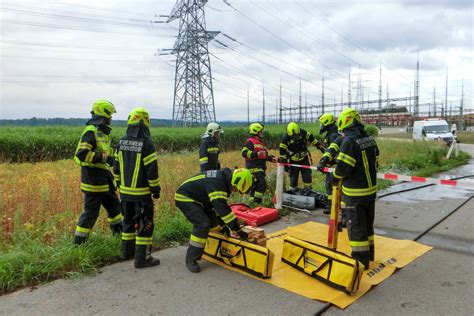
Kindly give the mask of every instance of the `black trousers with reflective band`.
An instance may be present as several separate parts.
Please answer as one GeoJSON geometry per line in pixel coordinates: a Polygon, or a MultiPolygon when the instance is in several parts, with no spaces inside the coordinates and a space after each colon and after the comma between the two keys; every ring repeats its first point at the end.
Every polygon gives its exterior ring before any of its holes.
{"type": "Polygon", "coordinates": [[[204,252],[205,242],[206,241],[210,230],[219,226],[220,222],[214,210],[207,210],[203,207],[193,202],[184,202],[176,201],[176,205],[182,212],[187,219],[191,222],[193,226],[191,238],[186,260],[191,261],[199,260],[204,252]]]}
{"type": "Polygon", "coordinates": [[[261,198],[264,194],[266,190],[266,175],[264,171],[260,171],[256,172],[253,172],[252,174],[254,178],[254,183],[250,191],[250,196],[253,197],[259,197],[261,198]]]}
{"type": "Polygon", "coordinates": [[[373,260],[374,254],[374,246],[373,242],[374,230],[375,206],[375,195],[367,197],[350,197],[343,194],[342,199],[346,204],[347,229],[352,250],[352,257],[358,260],[368,267],[370,260],[373,260]]]}
{"type": "MultiPolygon", "coordinates": [[[[310,169],[295,167],[290,167],[289,173],[290,179],[290,185],[293,189],[294,188],[298,186],[298,181],[299,175],[301,172],[303,183],[306,185],[311,185],[312,181],[312,170],[310,169]]],[[[290,163],[293,164],[305,165],[309,166],[310,164],[309,157],[307,157],[300,161],[296,161],[290,160],[290,163]]]]}
{"type": "Polygon", "coordinates": [[[107,212],[109,220],[109,224],[114,225],[121,225],[121,221],[110,222],[111,219],[115,219],[121,214],[120,207],[120,202],[114,191],[110,191],[108,192],[100,193],[84,192],[84,209],[80,216],[78,221],[77,226],[88,229],[91,229],[94,225],[99,215],[100,207],[103,206],[107,212]]]}
{"type": "Polygon", "coordinates": [[[328,208],[332,207],[331,206],[332,194],[332,177],[330,173],[327,173],[325,182],[326,190],[328,198],[328,208]]]}
{"type": "Polygon", "coordinates": [[[121,204],[123,216],[123,236],[129,236],[135,232],[137,237],[150,237],[153,235],[154,225],[154,206],[151,197],[150,200],[146,201],[139,202],[122,200],[121,204]]]}

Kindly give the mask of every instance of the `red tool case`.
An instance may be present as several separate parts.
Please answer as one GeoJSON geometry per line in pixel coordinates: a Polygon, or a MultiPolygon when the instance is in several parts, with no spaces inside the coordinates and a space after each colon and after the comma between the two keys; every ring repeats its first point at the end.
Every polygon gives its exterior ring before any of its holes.
{"type": "Polygon", "coordinates": [[[246,225],[254,226],[258,226],[278,219],[279,214],[277,210],[273,208],[261,207],[251,208],[245,204],[231,204],[230,206],[232,210],[236,215],[239,219],[244,220],[246,225]]]}

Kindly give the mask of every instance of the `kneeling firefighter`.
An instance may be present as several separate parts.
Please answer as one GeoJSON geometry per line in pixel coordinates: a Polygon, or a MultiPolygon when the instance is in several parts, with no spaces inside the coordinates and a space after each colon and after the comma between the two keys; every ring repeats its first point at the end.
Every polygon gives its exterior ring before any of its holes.
{"type": "Polygon", "coordinates": [[[151,256],[151,250],[154,226],[154,211],[153,198],[158,200],[161,191],[158,172],[157,153],[150,136],[150,117],[148,111],[141,106],[132,110],[128,118],[128,127],[125,135],[120,140],[117,146],[114,168],[114,176],[119,188],[123,215],[122,250],[122,258],[126,260],[134,258],[134,268],[142,268],[160,265],[160,260],[151,256]]]}
{"type": "Polygon", "coordinates": [[[255,203],[262,203],[262,198],[266,189],[266,161],[276,162],[275,156],[268,154],[268,151],[264,142],[264,125],[261,123],[254,123],[249,126],[249,133],[250,137],[247,139],[241,152],[243,157],[245,160],[245,167],[252,173],[254,180],[254,184],[250,191],[251,200],[255,203]]]}
{"type": "Polygon", "coordinates": [[[373,137],[368,135],[365,131],[359,115],[354,109],[347,108],[342,111],[338,120],[338,129],[343,135],[339,153],[336,159],[337,163],[335,168],[332,174],[334,182],[342,181],[342,200],[346,205],[345,209],[347,218],[347,227],[349,238],[349,242],[352,249],[352,257],[363,263],[367,270],[369,266],[369,262],[374,260],[375,251],[374,244],[374,231],[375,201],[377,189],[377,170],[379,151],[376,143],[373,137]]]}
{"type": "MultiPolygon", "coordinates": [[[[288,163],[309,166],[311,165],[311,159],[308,147],[308,143],[315,145],[321,152],[324,152],[324,146],[309,132],[300,128],[298,124],[294,122],[292,122],[287,125],[287,133],[282,138],[279,148],[280,157],[278,158],[278,162],[283,163],[288,163]]],[[[299,173],[301,172],[304,185],[307,189],[312,187],[312,169],[295,167],[292,166],[284,169],[289,171],[290,179],[290,189],[295,188],[298,186],[299,173]]]]}
{"type": "Polygon", "coordinates": [[[114,165],[113,151],[110,145],[111,120],[113,113],[116,113],[115,107],[110,101],[104,100],[97,100],[92,107],[92,118],[87,122],[77,146],[74,158],[75,162],[81,166],[81,182],[80,186],[81,190],[84,194],[84,209],[79,218],[76,228],[73,243],[78,245],[82,244],[87,240],[94,225],[99,215],[101,205],[105,208],[108,214],[108,222],[114,235],[119,235],[122,229],[122,216],[120,210],[120,202],[115,192],[115,186],[113,177],[110,168],[114,165]]]}
{"type": "Polygon", "coordinates": [[[233,171],[225,167],[223,170],[213,170],[201,173],[183,182],[177,190],[175,194],[175,201],[176,205],[193,225],[192,233],[190,237],[189,245],[186,256],[186,265],[189,271],[196,273],[200,271],[200,267],[197,262],[203,255],[209,231],[220,231],[230,236],[231,231],[235,231],[243,240],[247,240],[248,234],[241,229],[237,222],[237,218],[227,203],[227,199],[232,192],[238,191],[245,194],[252,186],[252,175],[248,169],[237,169],[233,171]]]}

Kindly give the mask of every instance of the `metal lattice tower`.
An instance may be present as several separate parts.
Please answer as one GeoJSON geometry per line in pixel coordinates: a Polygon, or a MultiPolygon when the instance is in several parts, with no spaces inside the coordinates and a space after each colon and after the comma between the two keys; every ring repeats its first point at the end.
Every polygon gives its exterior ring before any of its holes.
{"type": "Polygon", "coordinates": [[[208,43],[218,35],[219,31],[207,31],[206,27],[204,6],[209,1],[205,0],[178,0],[168,18],[167,23],[179,18],[179,32],[174,47],[171,51],[176,57],[175,82],[173,108],[173,125],[177,125],[190,126],[203,124],[216,120],[212,79],[211,67],[208,47],[208,43]]]}

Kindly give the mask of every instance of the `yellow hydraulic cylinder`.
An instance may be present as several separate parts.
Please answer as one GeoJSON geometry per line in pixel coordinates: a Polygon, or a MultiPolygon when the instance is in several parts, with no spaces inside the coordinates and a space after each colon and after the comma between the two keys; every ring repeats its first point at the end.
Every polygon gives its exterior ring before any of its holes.
{"type": "Polygon", "coordinates": [[[341,206],[341,188],[338,186],[332,186],[332,201],[330,215],[328,235],[328,243],[327,241],[328,248],[335,250],[337,249],[338,235],[338,227],[339,217],[341,206]]]}

